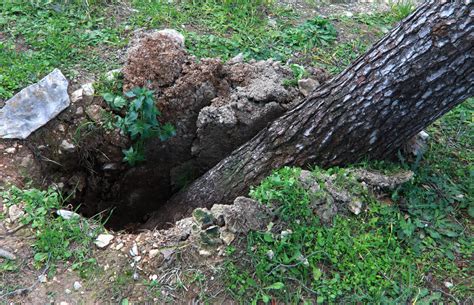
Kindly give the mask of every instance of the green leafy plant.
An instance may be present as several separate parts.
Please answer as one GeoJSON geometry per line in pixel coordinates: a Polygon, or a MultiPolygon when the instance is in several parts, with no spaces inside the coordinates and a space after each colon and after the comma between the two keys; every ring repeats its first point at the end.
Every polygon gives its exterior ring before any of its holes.
{"type": "Polygon", "coordinates": [[[163,142],[175,134],[175,129],[170,123],[162,124],[157,119],[160,113],[155,104],[154,97],[154,91],[137,87],[125,93],[125,97],[106,92],[102,96],[112,109],[118,111],[126,107],[126,113],[124,117],[116,115],[116,126],[129,136],[134,143],[130,148],[123,150],[124,156],[124,161],[128,162],[132,166],[145,160],[144,151],[144,147],[145,141],[153,137],[159,137],[163,142]]]}
{"type": "Polygon", "coordinates": [[[294,79],[287,79],[283,81],[283,84],[286,86],[296,86],[298,85],[298,81],[308,76],[309,75],[303,66],[296,64],[292,64],[291,63],[290,68],[293,74],[294,79]]]}

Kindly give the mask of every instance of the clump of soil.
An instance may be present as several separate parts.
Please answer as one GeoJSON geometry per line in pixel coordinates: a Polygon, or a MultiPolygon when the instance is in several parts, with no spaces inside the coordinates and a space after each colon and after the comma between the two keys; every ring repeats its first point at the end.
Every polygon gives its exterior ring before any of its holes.
{"type": "MultiPolygon", "coordinates": [[[[290,68],[274,60],[243,62],[241,55],[225,63],[218,59],[197,59],[186,52],[182,35],[172,29],[148,33],[138,33],[129,49],[126,63],[122,71],[124,92],[138,86],[144,86],[154,91],[156,103],[162,114],[160,120],[174,124],[177,134],[166,142],[154,138],[145,145],[146,162],[136,167],[130,167],[122,162],[122,151],[132,144],[118,129],[106,128],[114,113],[100,96],[96,95],[90,83],[71,93],[72,106],[30,137],[27,143],[44,178],[43,185],[55,184],[66,194],[70,194],[70,203],[79,207],[82,215],[91,216],[106,210],[114,210],[108,224],[115,229],[134,228],[134,224],[146,221],[149,213],[160,209],[171,195],[204,173],[235,149],[253,137],[267,124],[301,101],[304,97],[297,88],[284,85],[285,81],[295,78],[290,68]]],[[[176,206],[163,212],[160,227],[175,222],[174,213],[187,208],[176,206]]],[[[327,75],[319,69],[309,69],[314,79],[322,83],[327,79],[327,75]]]]}

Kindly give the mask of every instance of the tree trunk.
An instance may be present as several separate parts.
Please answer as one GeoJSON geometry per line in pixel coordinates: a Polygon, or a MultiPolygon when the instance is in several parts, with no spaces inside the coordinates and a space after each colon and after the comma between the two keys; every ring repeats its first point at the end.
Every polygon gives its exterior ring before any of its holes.
{"type": "MultiPolygon", "coordinates": [[[[187,188],[177,194],[145,224],[145,228],[153,228],[163,221],[163,214],[175,210],[172,206],[189,207],[187,213],[197,207],[209,207],[215,204],[229,204],[238,196],[247,193],[250,186],[257,184],[274,169],[287,165],[303,166],[309,164],[316,164],[324,167],[352,163],[364,158],[379,159],[391,155],[417,133],[455,106],[474,94],[473,47],[474,40],[473,5],[470,1],[443,2],[437,1],[423,4],[347,69],[326,85],[319,88],[300,104],[270,124],[251,140],[235,151],[187,188]]],[[[179,215],[170,215],[169,221],[183,217],[179,215]]]]}

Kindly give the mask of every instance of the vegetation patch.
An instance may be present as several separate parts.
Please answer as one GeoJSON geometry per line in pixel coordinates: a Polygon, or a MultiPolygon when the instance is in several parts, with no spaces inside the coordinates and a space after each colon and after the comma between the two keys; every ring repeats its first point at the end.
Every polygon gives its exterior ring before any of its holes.
{"type": "MultiPolygon", "coordinates": [[[[47,266],[53,274],[58,264],[64,262],[71,262],[71,266],[74,270],[78,270],[82,276],[86,276],[96,262],[92,255],[93,242],[97,234],[104,229],[102,225],[98,220],[83,218],[76,214],[67,219],[61,217],[55,212],[61,209],[64,201],[59,192],[52,189],[44,191],[36,189],[27,189],[23,190],[16,187],[11,187],[6,191],[0,193],[0,195],[7,207],[16,206],[24,211],[24,215],[19,220],[22,225],[31,227],[35,234],[35,238],[32,245],[34,253],[34,262],[37,267],[47,266]]],[[[15,265],[5,264],[5,268],[11,269],[15,265]]]]}
{"type": "MultiPolygon", "coordinates": [[[[470,99],[439,121],[429,130],[433,135],[431,146],[424,156],[413,160],[404,158],[399,163],[375,162],[360,165],[386,172],[408,169],[415,171],[415,179],[391,191],[387,191],[386,196],[377,200],[363,188],[357,187],[347,170],[334,168],[324,171],[318,168],[312,170],[315,177],[333,176],[339,187],[350,190],[362,197],[368,208],[357,216],[335,216],[331,226],[325,226],[315,214],[311,205],[315,195],[304,188],[298,178],[302,170],[295,168],[284,168],[272,174],[251,191],[251,196],[260,202],[274,207],[278,222],[269,226],[266,231],[252,231],[243,242],[245,249],[241,254],[234,248],[229,249],[233,255],[227,262],[227,284],[232,295],[242,301],[251,298],[254,303],[261,301],[267,303],[271,301],[321,303],[347,302],[376,303],[399,303],[416,302],[422,304],[445,301],[457,302],[468,300],[470,296],[470,259],[473,250],[472,233],[473,189],[472,150],[468,148],[473,146],[472,127],[473,100],[470,99]]],[[[321,182],[320,197],[324,198],[324,184],[321,182]]]]}

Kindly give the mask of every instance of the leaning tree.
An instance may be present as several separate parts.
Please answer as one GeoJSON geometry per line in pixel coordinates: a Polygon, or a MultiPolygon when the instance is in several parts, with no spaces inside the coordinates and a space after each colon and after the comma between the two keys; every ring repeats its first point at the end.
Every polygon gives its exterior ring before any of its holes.
{"type": "MultiPolygon", "coordinates": [[[[250,185],[255,185],[274,169],[287,165],[303,166],[309,164],[315,164],[326,167],[356,162],[364,157],[381,159],[391,155],[417,133],[458,104],[473,95],[474,70],[473,53],[474,40],[473,1],[461,1],[431,1],[423,4],[348,68],[326,85],[320,87],[296,107],[271,123],[252,139],[233,152],[187,188],[178,193],[156,213],[165,213],[170,207],[178,205],[188,208],[187,212],[197,207],[208,207],[218,203],[224,204],[231,203],[235,197],[246,193],[250,185]]],[[[157,218],[152,216],[144,227],[151,228],[157,225],[157,218]]],[[[174,215],[177,219],[183,215],[174,215]]]]}

